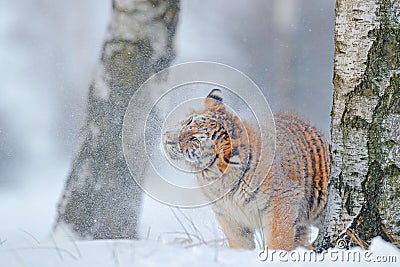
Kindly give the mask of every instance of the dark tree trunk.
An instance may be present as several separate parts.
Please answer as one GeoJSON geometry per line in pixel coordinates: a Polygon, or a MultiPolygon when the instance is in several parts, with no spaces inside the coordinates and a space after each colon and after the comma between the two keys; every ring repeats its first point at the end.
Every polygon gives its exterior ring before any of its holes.
{"type": "MultiPolygon", "coordinates": [[[[152,74],[168,66],[174,56],[173,42],[179,11],[179,0],[160,1],[156,0],[114,0],[111,21],[96,75],[89,91],[88,107],[86,121],[81,133],[78,151],[73,162],[72,170],[68,178],[64,194],[59,204],[56,228],[67,228],[76,236],[87,239],[124,238],[137,238],[137,223],[140,209],[142,193],[131,176],[125,162],[122,151],[122,132],[123,118],[130,99],[139,86],[152,74]]],[[[141,172],[133,175],[142,176],[141,172]]]]}

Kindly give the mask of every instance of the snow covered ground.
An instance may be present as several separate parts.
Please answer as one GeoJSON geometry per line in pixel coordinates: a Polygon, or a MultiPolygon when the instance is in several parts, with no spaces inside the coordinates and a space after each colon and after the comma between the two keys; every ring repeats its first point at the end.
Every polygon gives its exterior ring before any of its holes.
{"type": "MultiPolygon", "coordinates": [[[[229,249],[222,240],[223,236],[209,207],[194,209],[176,210],[159,203],[149,197],[145,197],[140,224],[141,241],[116,240],[77,241],[67,235],[62,236],[62,233],[52,234],[51,229],[55,216],[56,204],[63,187],[63,182],[60,178],[45,186],[41,183],[30,183],[23,189],[3,192],[0,196],[2,222],[0,226],[0,267],[20,266],[25,267],[67,266],[82,267],[92,266],[101,267],[124,266],[235,266],[278,266],[289,263],[298,266],[316,265],[323,262],[324,266],[363,266],[367,264],[373,266],[397,266],[400,259],[400,250],[378,238],[375,239],[369,251],[354,249],[350,252],[336,249],[331,250],[326,253],[317,255],[303,249],[299,249],[289,253],[270,250],[261,254],[259,248],[250,251],[229,249]]],[[[67,164],[56,168],[68,170],[67,164]]],[[[54,175],[50,171],[47,175],[54,175]]]]}
{"type": "Polygon", "coordinates": [[[347,251],[335,249],[318,255],[302,249],[290,252],[276,251],[269,251],[265,253],[261,253],[257,250],[248,251],[244,250],[235,250],[224,247],[199,245],[193,246],[175,243],[169,244],[151,240],[135,241],[118,240],[112,241],[87,241],[58,243],[54,242],[11,248],[0,248],[0,265],[10,267],[16,266],[43,267],[50,266],[67,267],[72,266],[77,267],[98,266],[96,267],[125,266],[172,266],[176,267],[183,266],[277,266],[292,264],[296,266],[320,265],[321,263],[325,266],[363,266],[367,265],[376,266],[397,266],[400,259],[399,250],[377,238],[373,243],[371,250],[366,252],[358,249],[347,251]]]}

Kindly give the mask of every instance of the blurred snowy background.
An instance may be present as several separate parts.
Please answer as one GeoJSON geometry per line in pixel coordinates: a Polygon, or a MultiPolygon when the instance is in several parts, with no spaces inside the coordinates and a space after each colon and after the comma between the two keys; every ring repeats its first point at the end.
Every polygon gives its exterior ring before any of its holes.
{"type": "MultiPolygon", "coordinates": [[[[55,218],[56,206],[68,174],[73,154],[78,142],[77,137],[85,116],[86,96],[101,49],[111,9],[111,0],[16,0],[10,1],[0,0],[0,236],[0,244],[31,244],[47,238],[55,218]]],[[[207,60],[228,64],[240,70],[252,78],[264,92],[273,111],[290,110],[303,114],[328,134],[332,90],[334,7],[334,0],[317,1],[313,0],[182,0],[180,18],[176,39],[177,56],[175,63],[197,60],[207,60]]],[[[146,197],[142,216],[141,231],[144,236],[149,232],[152,237],[157,238],[163,233],[179,228],[178,223],[168,208],[146,197]]],[[[193,220],[205,221],[204,216],[213,217],[207,207],[201,211],[195,210],[190,211],[193,220]]],[[[216,224],[210,220],[211,227],[216,224]]],[[[207,226],[210,232],[215,231],[207,226]]]]}

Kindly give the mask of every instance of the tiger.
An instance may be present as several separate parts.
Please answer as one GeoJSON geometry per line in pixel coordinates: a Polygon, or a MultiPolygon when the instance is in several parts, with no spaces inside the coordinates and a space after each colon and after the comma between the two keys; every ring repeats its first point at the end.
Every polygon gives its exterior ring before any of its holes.
{"type": "Polygon", "coordinates": [[[255,231],[262,233],[264,248],[285,250],[289,251],[299,247],[312,248],[309,240],[311,225],[318,227],[326,205],[328,177],[330,173],[329,164],[329,146],[325,136],[299,115],[285,112],[274,114],[275,132],[275,151],[267,151],[274,154],[271,167],[263,166],[262,183],[254,190],[249,190],[249,183],[259,162],[261,140],[255,128],[248,123],[242,121],[225,107],[220,89],[213,89],[204,100],[204,107],[200,110],[192,111],[177,129],[166,131],[164,143],[168,156],[175,160],[184,161],[191,169],[200,170],[196,173],[198,185],[204,185],[213,182],[212,186],[202,187],[204,195],[211,200],[221,197],[212,203],[212,209],[231,248],[255,249],[255,231]]]}

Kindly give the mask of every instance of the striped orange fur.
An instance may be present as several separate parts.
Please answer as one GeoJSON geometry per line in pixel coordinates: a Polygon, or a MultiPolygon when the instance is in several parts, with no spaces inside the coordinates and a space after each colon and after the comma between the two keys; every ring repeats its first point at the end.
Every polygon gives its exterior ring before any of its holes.
{"type": "Polygon", "coordinates": [[[263,183],[254,191],[248,190],[249,182],[253,177],[260,153],[260,141],[254,128],[245,123],[245,127],[241,127],[240,120],[225,108],[218,90],[213,90],[206,99],[204,109],[191,113],[183,123],[181,129],[167,132],[168,140],[166,147],[171,157],[185,161],[194,168],[205,167],[197,176],[200,185],[214,181],[213,186],[203,190],[206,197],[213,199],[222,192],[230,191],[220,199],[213,203],[212,207],[227,238],[230,248],[255,248],[254,237],[255,230],[260,229],[265,237],[265,244],[268,248],[290,250],[298,246],[308,246],[310,225],[318,225],[318,219],[323,212],[326,202],[326,195],[329,172],[329,152],[327,140],[307,121],[295,114],[279,113],[274,116],[276,131],[276,147],[272,166],[260,166],[264,172],[263,183]]]}

